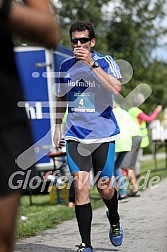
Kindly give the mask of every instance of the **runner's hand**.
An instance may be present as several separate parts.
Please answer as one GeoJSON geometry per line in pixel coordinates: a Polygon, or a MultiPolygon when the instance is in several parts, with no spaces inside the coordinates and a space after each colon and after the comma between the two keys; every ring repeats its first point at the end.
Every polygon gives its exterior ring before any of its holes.
{"type": "Polygon", "coordinates": [[[86,49],[81,47],[76,47],[78,48],[74,48],[74,54],[75,58],[79,60],[83,60],[90,64],[92,61],[92,55],[90,51],[86,49]]]}

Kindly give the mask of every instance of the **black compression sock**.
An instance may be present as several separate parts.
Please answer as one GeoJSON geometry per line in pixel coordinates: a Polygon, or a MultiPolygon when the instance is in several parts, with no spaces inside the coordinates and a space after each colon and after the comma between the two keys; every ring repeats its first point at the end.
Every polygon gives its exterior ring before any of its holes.
{"type": "Polygon", "coordinates": [[[107,200],[103,198],[103,201],[108,209],[109,215],[109,221],[111,225],[113,224],[117,224],[119,221],[118,206],[117,192],[115,188],[113,197],[109,200],[107,200]]]}
{"type": "Polygon", "coordinates": [[[86,246],[91,246],[91,228],[92,214],[92,210],[91,205],[89,202],[88,204],[82,205],[75,205],[75,211],[78,224],[79,230],[81,236],[82,242],[86,244],[86,246]]]}

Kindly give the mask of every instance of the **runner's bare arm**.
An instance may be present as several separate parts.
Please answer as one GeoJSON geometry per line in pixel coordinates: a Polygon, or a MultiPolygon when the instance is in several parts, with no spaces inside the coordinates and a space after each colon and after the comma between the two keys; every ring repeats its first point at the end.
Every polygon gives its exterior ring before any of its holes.
{"type": "MultiPolygon", "coordinates": [[[[105,88],[111,92],[112,92],[116,95],[120,93],[121,89],[121,82],[116,78],[107,73],[99,66],[98,68],[94,68],[93,70],[94,72],[97,76],[101,82],[101,83],[105,88]]],[[[86,61],[90,67],[93,65],[94,61],[93,61],[91,52],[86,49],[79,47],[81,48],[75,48],[75,57],[82,60],[86,61]]]]}

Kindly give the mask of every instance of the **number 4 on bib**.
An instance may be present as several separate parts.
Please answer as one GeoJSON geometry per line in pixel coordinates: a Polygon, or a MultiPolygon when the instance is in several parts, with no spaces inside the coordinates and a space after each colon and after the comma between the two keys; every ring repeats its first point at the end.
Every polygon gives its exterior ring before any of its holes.
{"type": "Polygon", "coordinates": [[[84,100],[82,99],[84,98],[80,99],[79,103],[82,107],[84,104],[84,100]]]}

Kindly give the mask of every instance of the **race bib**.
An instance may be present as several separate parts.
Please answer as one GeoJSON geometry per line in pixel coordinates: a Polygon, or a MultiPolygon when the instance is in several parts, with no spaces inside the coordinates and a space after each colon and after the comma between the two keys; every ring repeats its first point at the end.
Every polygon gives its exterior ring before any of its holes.
{"type": "Polygon", "coordinates": [[[70,92],[70,102],[72,102],[69,107],[71,107],[71,111],[74,112],[95,112],[95,93],[93,92],[84,92],[82,93],[70,92]]]}

